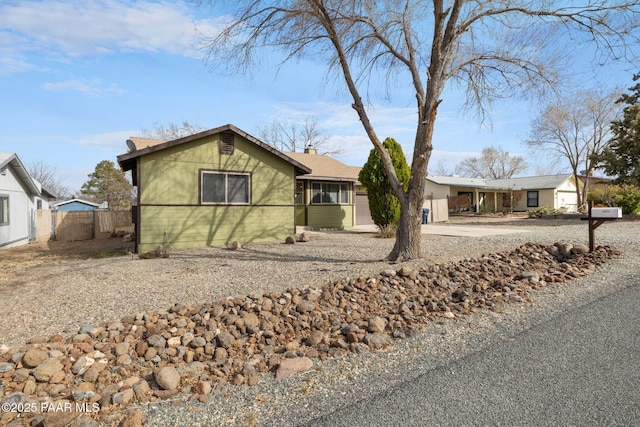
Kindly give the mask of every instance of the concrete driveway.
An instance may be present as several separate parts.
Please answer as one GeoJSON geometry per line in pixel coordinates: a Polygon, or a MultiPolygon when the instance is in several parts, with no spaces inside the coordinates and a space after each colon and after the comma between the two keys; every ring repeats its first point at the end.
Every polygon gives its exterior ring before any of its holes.
{"type": "MultiPolygon", "coordinates": [[[[421,226],[422,228],[422,234],[451,236],[474,237],[479,237],[508,234],[521,233],[527,233],[530,231],[518,228],[484,227],[474,225],[449,225],[425,224],[421,226]]],[[[361,225],[350,229],[348,231],[377,233],[377,226],[373,225],[361,225]]]]}

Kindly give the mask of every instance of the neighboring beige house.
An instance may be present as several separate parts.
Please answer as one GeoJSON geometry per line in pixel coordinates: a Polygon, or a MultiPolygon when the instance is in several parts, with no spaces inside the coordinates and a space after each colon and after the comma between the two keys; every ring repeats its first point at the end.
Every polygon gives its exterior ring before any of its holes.
{"type": "Polygon", "coordinates": [[[470,210],[477,212],[522,211],[543,207],[571,213],[578,211],[576,190],[576,186],[582,189],[583,183],[572,174],[561,174],[507,179],[491,180],[476,178],[467,178],[455,176],[430,176],[426,177],[425,198],[440,199],[453,199],[465,195],[469,201],[468,205],[470,210]]]}
{"type": "Polygon", "coordinates": [[[372,224],[366,192],[357,180],[361,167],[348,166],[329,156],[317,154],[315,149],[311,148],[302,153],[285,152],[284,154],[310,169],[311,173],[296,176],[295,200],[296,204],[296,225],[314,228],[349,228],[355,225],[372,224]]]}

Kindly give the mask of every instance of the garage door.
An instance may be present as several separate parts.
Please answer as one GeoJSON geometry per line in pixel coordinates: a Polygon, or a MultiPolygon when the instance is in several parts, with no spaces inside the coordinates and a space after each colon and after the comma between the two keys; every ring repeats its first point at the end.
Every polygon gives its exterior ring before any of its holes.
{"type": "Polygon", "coordinates": [[[369,207],[368,198],[366,193],[356,193],[356,225],[365,225],[374,223],[371,217],[369,207]]]}

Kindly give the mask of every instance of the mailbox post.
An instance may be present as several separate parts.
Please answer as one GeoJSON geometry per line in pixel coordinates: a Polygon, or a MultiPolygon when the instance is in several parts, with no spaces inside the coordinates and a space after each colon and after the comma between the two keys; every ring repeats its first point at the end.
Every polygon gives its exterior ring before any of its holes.
{"type": "Polygon", "coordinates": [[[616,207],[598,208],[593,208],[593,202],[590,202],[588,208],[588,217],[581,219],[588,220],[589,226],[589,248],[590,252],[594,252],[594,230],[607,221],[612,221],[622,217],[622,213],[621,208],[616,207]]]}

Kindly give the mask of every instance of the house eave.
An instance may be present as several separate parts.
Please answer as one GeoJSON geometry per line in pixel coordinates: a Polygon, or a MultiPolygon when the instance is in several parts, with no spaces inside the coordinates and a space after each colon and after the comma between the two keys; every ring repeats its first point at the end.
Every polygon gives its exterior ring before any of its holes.
{"type": "Polygon", "coordinates": [[[148,154],[196,140],[209,136],[215,135],[223,132],[230,131],[248,140],[263,149],[293,165],[295,169],[296,175],[308,174],[312,171],[305,166],[272,147],[262,142],[256,138],[233,125],[229,124],[166,142],[127,153],[117,156],[117,160],[122,169],[126,171],[133,169],[136,163],[136,159],[148,154]]]}

